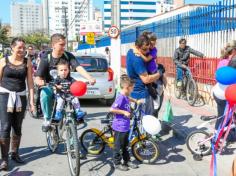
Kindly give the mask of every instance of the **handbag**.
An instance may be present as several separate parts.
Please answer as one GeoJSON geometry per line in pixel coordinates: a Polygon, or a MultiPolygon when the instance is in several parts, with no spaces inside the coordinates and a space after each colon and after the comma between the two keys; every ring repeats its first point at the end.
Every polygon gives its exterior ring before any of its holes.
{"type": "Polygon", "coordinates": [[[171,99],[169,99],[166,104],[165,110],[163,118],[163,122],[164,121],[169,123],[173,121],[173,116],[174,118],[173,113],[172,106],[170,100],[171,99]]]}

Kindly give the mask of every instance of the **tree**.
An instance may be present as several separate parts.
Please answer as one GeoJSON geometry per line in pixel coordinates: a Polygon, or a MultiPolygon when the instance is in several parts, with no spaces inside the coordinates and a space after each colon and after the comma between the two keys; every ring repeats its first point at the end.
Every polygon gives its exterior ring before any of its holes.
{"type": "Polygon", "coordinates": [[[30,34],[22,36],[25,41],[27,44],[31,44],[35,46],[38,49],[40,49],[43,43],[44,44],[48,44],[50,40],[49,39],[47,36],[42,33],[32,33],[34,34],[30,34]]]}
{"type": "Polygon", "coordinates": [[[0,23],[0,43],[4,45],[5,45],[9,44],[8,35],[7,37],[8,31],[8,29],[6,27],[2,26],[1,21],[0,23]]]}

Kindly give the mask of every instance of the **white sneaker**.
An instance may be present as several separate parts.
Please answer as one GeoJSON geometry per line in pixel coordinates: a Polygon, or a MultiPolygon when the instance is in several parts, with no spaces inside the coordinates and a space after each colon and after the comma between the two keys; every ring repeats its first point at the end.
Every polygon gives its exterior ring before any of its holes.
{"type": "Polygon", "coordinates": [[[177,87],[181,87],[182,85],[182,81],[178,81],[177,83],[177,87]]]}
{"type": "Polygon", "coordinates": [[[49,130],[51,124],[50,121],[46,120],[43,122],[42,129],[43,130],[41,131],[46,132],[49,130]]]}

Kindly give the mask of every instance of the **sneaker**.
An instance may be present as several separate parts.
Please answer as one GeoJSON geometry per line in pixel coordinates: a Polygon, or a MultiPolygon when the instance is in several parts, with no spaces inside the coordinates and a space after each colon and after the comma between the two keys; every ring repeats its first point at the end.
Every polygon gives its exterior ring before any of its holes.
{"type": "Polygon", "coordinates": [[[119,164],[117,165],[115,165],[115,169],[117,169],[121,171],[128,171],[129,170],[127,165],[123,165],[119,164]]]}
{"type": "Polygon", "coordinates": [[[133,169],[137,169],[138,167],[139,166],[134,163],[130,161],[128,161],[128,162],[124,164],[124,165],[133,169]]]}
{"type": "Polygon", "coordinates": [[[50,125],[51,125],[50,121],[47,120],[43,122],[42,129],[43,132],[48,132],[49,128],[50,130],[50,125]]]}
{"type": "Polygon", "coordinates": [[[88,114],[86,112],[80,111],[76,111],[76,120],[78,124],[83,124],[84,123],[84,119],[83,118],[88,114]]]}
{"type": "Polygon", "coordinates": [[[80,159],[87,159],[86,154],[84,154],[84,153],[80,151],[80,159]]]}
{"type": "Polygon", "coordinates": [[[77,110],[79,111],[76,110],[75,114],[76,112],[76,116],[77,120],[82,119],[87,113],[83,111],[77,110]]]}
{"type": "Polygon", "coordinates": [[[182,81],[177,81],[177,87],[181,87],[182,85],[182,81]]]}
{"type": "Polygon", "coordinates": [[[62,119],[63,115],[61,111],[56,111],[54,119],[58,121],[60,121],[62,119]]]}

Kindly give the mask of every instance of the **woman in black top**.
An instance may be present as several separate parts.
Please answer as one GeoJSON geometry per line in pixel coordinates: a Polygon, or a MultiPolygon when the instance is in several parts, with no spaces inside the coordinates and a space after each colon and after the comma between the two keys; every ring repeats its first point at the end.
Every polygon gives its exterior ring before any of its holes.
{"type": "Polygon", "coordinates": [[[30,110],[33,111],[33,90],[32,67],[31,62],[25,58],[25,41],[20,38],[13,38],[11,45],[12,51],[12,55],[0,61],[0,139],[2,162],[0,166],[1,170],[8,170],[8,156],[10,140],[10,136],[11,128],[13,129],[12,133],[11,144],[11,159],[19,163],[24,163],[21,159],[18,154],[19,147],[22,133],[21,132],[22,122],[25,115],[26,104],[26,78],[30,97],[30,110]]]}

